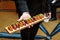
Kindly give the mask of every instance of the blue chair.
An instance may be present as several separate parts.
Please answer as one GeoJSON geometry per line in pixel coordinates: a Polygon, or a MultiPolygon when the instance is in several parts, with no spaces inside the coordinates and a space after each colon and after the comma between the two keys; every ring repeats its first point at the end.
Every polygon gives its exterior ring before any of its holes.
{"type": "Polygon", "coordinates": [[[44,24],[40,24],[39,27],[47,36],[46,35],[46,40],[51,40],[53,36],[57,34],[59,31],[60,33],[60,23],[57,24],[57,25],[51,33],[50,35],[44,26],[42,25],[44,24]]]}
{"type": "Polygon", "coordinates": [[[43,25],[44,24],[40,23],[39,28],[48,36],[44,37],[47,39],[45,40],[50,40],[51,38],[49,33],[43,25]]]}
{"type": "Polygon", "coordinates": [[[50,36],[52,37],[58,33],[59,31],[60,33],[60,22],[54,29],[51,33],[50,36]]]}
{"type": "MultiPolygon", "coordinates": [[[[10,34],[6,32],[0,32],[0,38],[12,38],[21,39],[21,34],[20,33],[16,33],[10,34]]],[[[44,39],[45,37],[40,35],[36,35],[35,38],[36,39],[44,39]]]]}

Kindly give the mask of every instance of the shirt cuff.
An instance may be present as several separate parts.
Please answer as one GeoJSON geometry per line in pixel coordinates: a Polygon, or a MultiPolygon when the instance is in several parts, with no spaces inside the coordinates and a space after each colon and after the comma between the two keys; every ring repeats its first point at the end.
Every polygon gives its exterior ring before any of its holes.
{"type": "Polygon", "coordinates": [[[29,12],[23,12],[23,14],[29,14],[29,12]]]}

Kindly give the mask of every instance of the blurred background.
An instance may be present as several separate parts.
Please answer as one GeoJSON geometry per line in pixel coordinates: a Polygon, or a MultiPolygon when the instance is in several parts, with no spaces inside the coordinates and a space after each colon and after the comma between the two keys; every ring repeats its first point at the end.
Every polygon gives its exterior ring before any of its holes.
{"type": "MultiPolygon", "coordinates": [[[[7,25],[16,23],[18,19],[18,15],[16,11],[15,2],[11,0],[0,0],[0,32],[7,32],[5,29],[5,28],[7,25]]],[[[56,11],[57,15],[56,13],[57,18],[58,19],[54,21],[50,21],[47,23],[44,22],[42,23],[46,29],[47,29],[50,34],[52,31],[60,21],[60,6],[58,7],[56,7],[56,11]]],[[[51,40],[60,40],[60,33],[57,33],[57,34],[53,36],[51,40]]],[[[46,34],[39,29],[37,33],[37,35],[47,36],[46,35],[46,34]]],[[[10,38],[12,39],[6,38],[0,38],[0,40],[19,40],[21,39],[17,39],[15,38],[16,39],[10,38]]],[[[19,31],[15,32],[17,33],[21,32],[19,31]]],[[[39,39],[40,40],[45,40],[43,39],[39,39]]],[[[38,39],[37,39],[37,40],[38,40],[38,39]]]]}

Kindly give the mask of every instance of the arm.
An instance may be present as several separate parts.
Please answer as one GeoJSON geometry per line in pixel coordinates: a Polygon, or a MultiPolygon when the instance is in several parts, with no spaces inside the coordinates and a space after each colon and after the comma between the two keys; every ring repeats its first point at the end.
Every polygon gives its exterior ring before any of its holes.
{"type": "MultiPolygon", "coordinates": [[[[26,0],[15,0],[16,8],[20,18],[16,21],[19,21],[23,19],[24,20],[28,18],[32,18],[31,17],[29,13],[29,11],[26,0]]],[[[30,28],[30,27],[31,26],[27,27],[30,28]]]]}
{"type": "Polygon", "coordinates": [[[22,13],[26,12],[30,12],[29,11],[26,0],[15,0],[16,8],[17,11],[20,17],[22,14],[22,13]]]}
{"type": "Polygon", "coordinates": [[[19,16],[19,20],[18,21],[22,20],[23,18],[23,20],[31,17],[29,13],[28,4],[27,6],[27,1],[25,0],[15,0],[16,8],[17,12],[19,16]]]}
{"type": "Polygon", "coordinates": [[[51,5],[50,7],[51,1],[52,0],[43,0],[42,5],[43,14],[44,13],[48,13],[47,12],[51,11],[51,5]]]}

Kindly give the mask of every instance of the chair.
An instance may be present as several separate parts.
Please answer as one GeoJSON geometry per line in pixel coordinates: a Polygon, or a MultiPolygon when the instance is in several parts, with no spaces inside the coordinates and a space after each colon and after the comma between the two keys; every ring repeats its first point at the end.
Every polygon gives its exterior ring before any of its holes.
{"type": "Polygon", "coordinates": [[[46,40],[51,40],[53,36],[57,34],[59,31],[60,33],[60,23],[57,24],[57,25],[51,33],[49,34],[45,27],[44,28],[43,24],[40,24],[39,27],[47,36],[46,37],[45,36],[46,40]]]}

